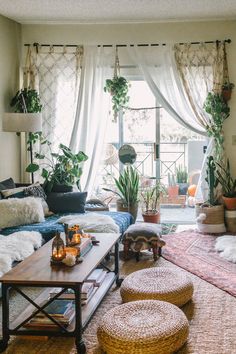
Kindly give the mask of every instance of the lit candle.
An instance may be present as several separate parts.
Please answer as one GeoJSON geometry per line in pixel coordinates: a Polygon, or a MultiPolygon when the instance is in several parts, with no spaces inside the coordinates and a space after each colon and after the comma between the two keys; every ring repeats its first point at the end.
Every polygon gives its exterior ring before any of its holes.
{"type": "Polygon", "coordinates": [[[70,247],[66,247],[65,250],[66,254],[68,254],[72,255],[76,257],[78,253],[78,250],[76,248],[70,247]]]}
{"type": "Polygon", "coordinates": [[[81,242],[81,235],[76,233],[73,235],[73,239],[72,242],[76,244],[80,244],[81,242]]]}

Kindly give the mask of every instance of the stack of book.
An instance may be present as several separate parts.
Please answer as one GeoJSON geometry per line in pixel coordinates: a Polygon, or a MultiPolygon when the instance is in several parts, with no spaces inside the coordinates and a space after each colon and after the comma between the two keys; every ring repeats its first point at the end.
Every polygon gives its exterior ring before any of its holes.
{"type": "MultiPolygon", "coordinates": [[[[62,325],[66,327],[71,324],[71,323],[74,318],[75,314],[74,301],[68,300],[56,299],[45,308],[44,310],[62,325]]],[[[57,329],[58,331],[58,326],[53,322],[45,315],[41,312],[40,312],[27,323],[24,326],[27,328],[40,330],[39,329],[45,330],[50,329],[57,329]]]]}
{"type": "Polygon", "coordinates": [[[81,242],[80,244],[75,246],[77,248],[79,248],[80,253],[80,257],[82,257],[86,255],[91,249],[93,245],[92,244],[91,238],[86,237],[86,238],[81,237],[81,242]]]}
{"type": "MultiPolygon", "coordinates": [[[[81,304],[84,305],[88,303],[94,295],[96,292],[98,288],[102,284],[105,279],[107,273],[108,272],[102,269],[95,269],[86,280],[83,284],[82,286],[81,293],[81,304]]],[[[75,299],[74,293],[73,289],[67,289],[64,293],[60,295],[59,299],[63,300],[68,299],[66,300],[71,300],[75,299]]],[[[50,291],[49,296],[50,298],[54,297],[57,294],[63,289],[61,288],[54,288],[50,291]]]]}
{"type": "Polygon", "coordinates": [[[86,280],[85,283],[93,283],[95,287],[97,287],[101,286],[101,285],[105,279],[107,273],[108,272],[102,269],[95,269],[89,276],[86,280]]]}

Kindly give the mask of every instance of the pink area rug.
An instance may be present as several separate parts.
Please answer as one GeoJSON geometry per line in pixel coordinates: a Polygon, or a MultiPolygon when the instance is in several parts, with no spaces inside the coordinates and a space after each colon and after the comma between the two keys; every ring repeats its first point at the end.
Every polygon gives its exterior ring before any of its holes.
{"type": "Polygon", "coordinates": [[[221,258],[218,252],[213,249],[217,238],[217,236],[202,234],[192,230],[187,230],[182,232],[163,235],[163,238],[166,242],[166,246],[163,247],[162,256],[166,259],[186,270],[196,275],[223,290],[236,297],[236,264],[227,261],[221,258]]]}

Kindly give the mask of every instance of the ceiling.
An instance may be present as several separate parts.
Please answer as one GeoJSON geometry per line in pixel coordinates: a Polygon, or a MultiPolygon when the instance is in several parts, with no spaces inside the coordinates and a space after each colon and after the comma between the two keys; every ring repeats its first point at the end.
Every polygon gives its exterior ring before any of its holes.
{"type": "Polygon", "coordinates": [[[0,14],[23,24],[48,23],[105,23],[125,23],[183,21],[212,20],[236,19],[236,0],[0,0],[0,14]]]}

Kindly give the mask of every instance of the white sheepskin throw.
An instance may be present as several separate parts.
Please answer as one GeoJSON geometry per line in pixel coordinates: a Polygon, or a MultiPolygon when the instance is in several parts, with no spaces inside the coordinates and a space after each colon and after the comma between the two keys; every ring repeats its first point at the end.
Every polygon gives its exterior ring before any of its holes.
{"type": "Polygon", "coordinates": [[[0,277],[7,272],[12,268],[12,263],[15,261],[21,261],[33,253],[35,249],[39,248],[42,244],[42,236],[39,232],[29,231],[20,231],[7,236],[0,235],[0,277]]]}
{"type": "Polygon", "coordinates": [[[224,236],[218,237],[218,238],[215,245],[215,249],[219,252],[220,252],[220,256],[228,261],[235,263],[236,263],[236,236],[226,235],[228,236],[224,236]]]}
{"type": "Polygon", "coordinates": [[[92,212],[93,213],[80,214],[70,215],[62,217],[57,221],[60,223],[65,223],[71,226],[78,224],[82,230],[83,229],[86,232],[107,233],[119,233],[119,227],[110,216],[106,215],[104,215],[92,212]]]}
{"type": "Polygon", "coordinates": [[[5,228],[10,227],[27,224],[35,223],[44,221],[44,213],[43,209],[42,204],[39,198],[29,197],[25,198],[12,198],[4,200],[0,200],[0,228],[5,228]]]}

